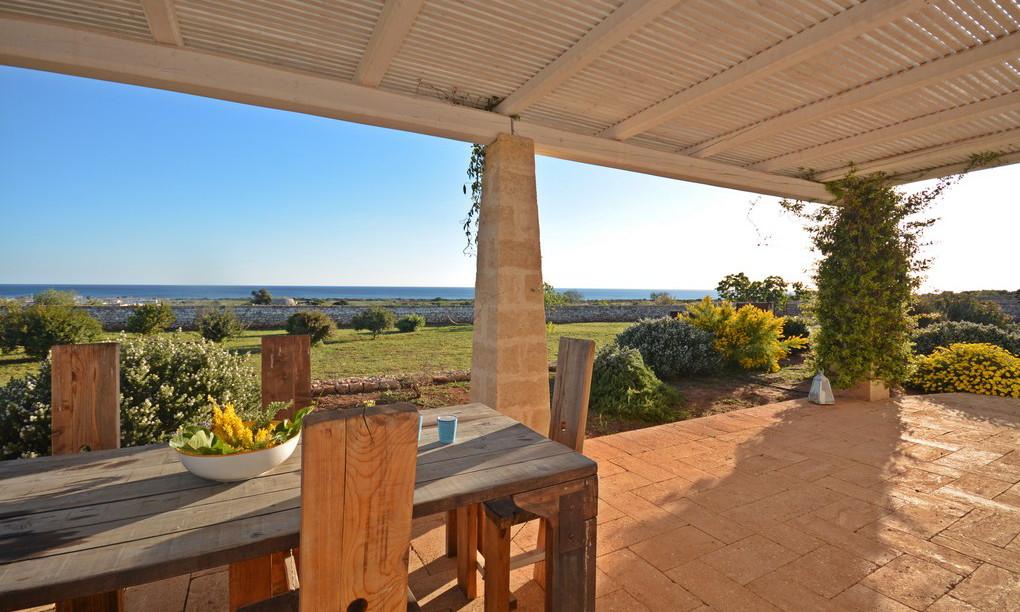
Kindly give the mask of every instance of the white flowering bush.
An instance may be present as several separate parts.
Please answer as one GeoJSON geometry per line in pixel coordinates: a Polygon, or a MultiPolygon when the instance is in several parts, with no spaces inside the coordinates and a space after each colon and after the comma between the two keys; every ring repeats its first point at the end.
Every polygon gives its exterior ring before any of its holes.
{"type": "Polygon", "coordinates": [[[656,319],[644,319],[628,328],[618,335],[617,341],[620,346],[634,348],[640,352],[645,364],[652,369],[659,378],[666,380],[674,380],[684,376],[711,373],[720,369],[722,365],[722,358],[715,346],[715,338],[712,333],[698,328],[686,320],[668,317],[656,319]]]}
{"type": "MultiPolygon", "coordinates": [[[[192,340],[174,334],[135,339],[121,339],[120,386],[121,446],[134,446],[166,441],[181,425],[193,423],[205,414],[209,397],[242,405],[253,405],[259,402],[259,384],[255,371],[238,355],[232,354],[215,343],[204,340],[192,340]]],[[[50,363],[46,360],[38,374],[12,380],[0,389],[0,459],[49,455],[51,423],[50,363]]]]}

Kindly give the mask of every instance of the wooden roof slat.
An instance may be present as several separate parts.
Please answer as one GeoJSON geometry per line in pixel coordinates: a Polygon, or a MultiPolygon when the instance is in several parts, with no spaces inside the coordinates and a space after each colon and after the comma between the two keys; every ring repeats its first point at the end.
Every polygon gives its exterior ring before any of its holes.
{"type": "MultiPolygon", "coordinates": [[[[953,156],[970,155],[988,152],[1001,152],[1002,147],[1020,146],[1020,128],[968,139],[960,142],[948,143],[925,149],[917,150],[881,159],[870,161],[856,165],[856,171],[860,174],[868,174],[878,172],[883,172],[896,175],[897,169],[909,164],[921,165],[941,161],[953,156]]],[[[846,174],[848,168],[841,167],[814,175],[817,180],[828,181],[840,178],[846,174]]]]}
{"type": "Polygon", "coordinates": [[[929,84],[957,76],[987,65],[1020,56],[1020,36],[1016,33],[886,77],[805,106],[790,111],[730,133],[721,135],[684,151],[699,157],[709,157],[731,149],[741,144],[764,138],[811,121],[848,111],[863,103],[872,103],[885,98],[923,87],[929,84]]]}
{"type": "Polygon", "coordinates": [[[923,6],[925,0],[899,0],[885,3],[866,3],[830,18],[751,57],[716,76],[675,94],[606,130],[603,135],[621,141],[675,117],[698,105],[704,104],[799,63],[821,52],[835,47],[878,25],[906,15],[923,6]]]}
{"type": "Polygon", "coordinates": [[[820,158],[830,154],[849,151],[883,141],[891,141],[896,138],[926,131],[934,127],[943,127],[972,120],[979,117],[997,114],[1009,109],[1020,109],[1020,91],[1013,93],[923,116],[840,140],[832,141],[822,145],[783,155],[753,165],[750,167],[767,171],[793,167],[802,162],[820,158]]]}

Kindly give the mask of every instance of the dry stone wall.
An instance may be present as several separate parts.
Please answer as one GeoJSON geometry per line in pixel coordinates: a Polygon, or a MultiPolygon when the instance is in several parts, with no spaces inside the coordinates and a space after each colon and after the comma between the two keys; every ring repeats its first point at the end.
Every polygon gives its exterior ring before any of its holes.
{"type": "MultiPolygon", "coordinates": [[[[552,308],[547,311],[547,320],[553,323],[604,322],[627,322],[645,318],[662,317],[681,309],[683,306],[631,305],[606,305],[584,304],[552,308]]],[[[322,310],[341,326],[349,326],[353,316],[366,308],[353,306],[328,306],[320,307],[298,306],[248,306],[235,308],[234,312],[244,326],[251,329],[267,329],[283,327],[292,314],[305,310],[322,310]]],[[[415,306],[389,308],[398,318],[410,314],[424,315],[428,325],[435,326],[473,323],[473,306],[415,306]]],[[[82,308],[98,319],[106,330],[115,331],[124,329],[128,318],[133,311],[133,307],[107,306],[87,306],[82,308]]],[[[174,306],[176,321],[173,327],[192,331],[202,308],[190,306],[174,306]]]]}

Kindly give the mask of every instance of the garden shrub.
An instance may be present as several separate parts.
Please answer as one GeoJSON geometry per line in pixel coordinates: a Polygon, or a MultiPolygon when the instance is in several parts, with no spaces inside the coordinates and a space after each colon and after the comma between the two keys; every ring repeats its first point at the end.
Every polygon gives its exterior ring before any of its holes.
{"type": "Polygon", "coordinates": [[[947,347],[952,344],[959,343],[979,343],[996,345],[1016,355],[1020,355],[1020,325],[1013,325],[1005,328],[992,325],[961,321],[947,321],[914,331],[913,337],[915,353],[923,355],[931,354],[937,347],[947,347]]]}
{"type": "Polygon", "coordinates": [[[228,338],[240,335],[243,329],[232,308],[222,308],[220,309],[206,309],[200,312],[196,321],[197,328],[201,336],[207,340],[218,343],[228,338]]]}
{"type": "Polygon", "coordinates": [[[599,350],[594,361],[589,408],[597,413],[652,422],[663,422],[676,418],[672,408],[680,401],[679,393],[673,388],[659,380],[643,361],[641,353],[636,349],[610,345],[599,350]]]}
{"type": "Polygon", "coordinates": [[[22,334],[22,317],[24,308],[21,303],[14,300],[0,300],[0,352],[11,352],[17,349],[21,342],[22,334]]]}
{"type": "Polygon", "coordinates": [[[783,317],[782,334],[782,338],[809,338],[810,334],[809,326],[803,318],[792,316],[783,317]]]}
{"type": "Polygon", "coordinates": [[[14,315],[15,319],[5,322],[5,338],[9,332],[13,336],[5,344],[9,341],[21,346],[29,356],[38,359],[45,359],[53,345],[72,344],[91,342],[99,339],[102,333],[101,323],[86,312],[72,306],[55,304],[33,304],[14,315]]]}
{"type": "Polygon", "coordinates": [[[992,325],[1003,327],[1010,325],[1013,321],[1012,317],[1003,311],[998,303],[979,300],[972,295],[944,292],[939,294],[923,296],[919,304],[920,309],[941,314],[944,319],[950,321],[962,321],[992,325]]]}
{"type": "Polygon", "coordinates": [[[711,373],[719,369],[721,365],[720,356],[714,345],[715,339],[711,333],[697,328],[685,320],[667,317],[656,319],[648,319],[640,320],[617,336],[617,341],[621,346],[637,349],[640,353],[645,364],[652,369],[660,379],[674,379],[687,375],[711,373]]]}
{"type": "Polygon", "coordinates": [[[366,330],[371,332],[373,339],[381,332],[394,326],[395,315],[389,310],[379,307],[371,307],[360,312],[352,318],[352,327],[356,330],[366,330]]]}
{"type": "MultiPolygon", "coordinates": [[[[256,405],[260,400],[259,382],[255,372],[241,356],[233,354],[213,343],[202,340],[189,340],[175,334],[121,340],[120,363],[120,410],[122,446],[133,446],[167,441],[180,425],[194,422],[205,415],[209,397],[242,405],[256,405]]],[[[0,388],[0,459],[46,455],[50,452],[51,419],[50,362],[45,360],[38,374],[11,380],[0,388]]]]}
{"type": "Polygon", "coordinates": [[[412,314],[405,316],[396,321],[396,328],[403,333],[413,332],[426,326],[426,321],[425,317],[419,314],[412,314]]]}
{"type": "Polygon", "coordinates": [[[914,371],[908,383],[926,393],[951,392],[963,392],[1010,397],[1020,397],[1020,358],[997,346],[977,343],[957,343],[949,346],[936,348],[931,355],[919,357],[915,361],[914,371]]]}
{"type": "Polygon", "coordinates": [[[176,320],[176,316],[170,304],[163,302],[155,302],[141,305],[129,316],[126,322],[126,329],[130,332],[144,334],[152,334],[167,330],[176,320]]]}
{"type": "Polygon", "coordinates": [[[336,327],[332,319],[324,312],[317,310],[300,311],[290,316],[286,323],[286,331],[292,335],[311,335],[311,344],[316,344],[326,339],[335,331],[336,327]]]}
{"type": "Polygon", "coordinates": [[[729,364],[748,370],[779,371],[780,367],[779,361],[787,357],[790,351],[807,345],[806,338],[797,336],[783,337],[784,318],[776,316],[771,312],[749,305],[736,309],[727,301],[716,305],[707,297],[700,302],[689,307],[687,317],[694,326],[713,334],[715,338],[715,346],[729,364]]]}

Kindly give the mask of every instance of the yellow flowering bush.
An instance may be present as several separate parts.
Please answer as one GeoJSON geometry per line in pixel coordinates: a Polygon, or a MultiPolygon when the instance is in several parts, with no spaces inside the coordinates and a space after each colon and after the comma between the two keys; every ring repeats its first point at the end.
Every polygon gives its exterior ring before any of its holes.
{"type": "Polygon", "coordinates": [[[212,432],[230,446],[239,450],[251,450],[266,447],[270,439],[269,428],[265,427],[254,431],[251,423],[244,422],[236,413],[234,405],[229,402],[222,408],[214,401],[211,406],[212,412],[212,432]]]}
{"type": "Polygon", "coordinates": [[[209,400],[210,418],[208,425],[194,424],[182,427],[170,442],[170,446],[185,454],[230,454],[273,447],[288,441],[299,433],[303,418],[313,407],[301,409],[291,419],[275,420],[275,414],[289,406],[289,402],[274,402],[265,407],[254,407],[242,410],[240,415],[232,402],[221,405],[210,396],[209,400]]]}
{"type": "Polygon", "coordinates": [[[1020,397],[1020,358],[995,345],[978,343],[958,343],[936,349],[932,354],[916,358],[909,384],[926,392],[962,392],[1009,397],[1020,397]]]}
{"type": "Polygon", "coordinates": [[[779,360],[787,357],[792,349],[805,347],[808,339],[799,337],[783,338],[784,317],[777,317],[771,312],[749,305],[736,309],[728,301],[716,306],[707,296],[699,303],[688,308],[688,317],[695,326],[715,334],[715,346],[728,362],[743,369],[776,372],[780,370],[779,360]]]}

